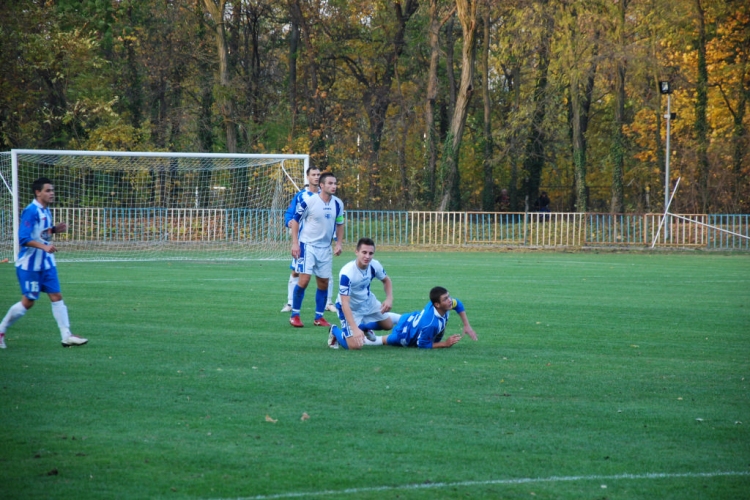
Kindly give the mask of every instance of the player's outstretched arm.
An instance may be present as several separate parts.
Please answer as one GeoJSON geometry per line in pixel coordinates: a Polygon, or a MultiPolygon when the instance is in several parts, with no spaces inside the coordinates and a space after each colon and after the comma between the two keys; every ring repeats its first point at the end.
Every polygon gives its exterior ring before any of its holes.
{"type": "Polygon", "coordinates": [[[467,316],[464,310],[463,312],[458,313],[462,320],[464,326],[463,333],[469,336],[472,340],[477,341],[477,336],[470,324],[467,316]]]}
{"type": "Polygon", "coordinates": [[[451,347],[455,344],[461,340],[461,335],[457,334],[449,336],[446,340],[439,342],[433,343],[432,347],[433,349],[438,348],[447,348],[451,347]]]}

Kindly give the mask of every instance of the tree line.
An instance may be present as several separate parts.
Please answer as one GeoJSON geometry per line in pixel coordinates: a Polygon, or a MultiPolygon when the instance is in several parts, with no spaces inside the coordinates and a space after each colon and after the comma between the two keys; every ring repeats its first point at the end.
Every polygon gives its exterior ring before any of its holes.
{"type": "Polygon", "coordinates": [[[660,212],[664,207],[666,140],[670,143],[670,185],[682,177],[673,210],[704,213],[750,213],[747,107],[750,94],[750,5],[738,0],[31,0],[2,2],[0,10],[0,136],[4,148],[271,153],[309,153],[316,164],[337,173],[340,195],[352,209],[499,210],[501,189],[507,192],[502,209],[531,210],[541,191],[549,193],[554,211],[660,212]],[[670,82],[671,95],[659,92],[663,81],[670,82]],[[668,98],[670,134],[666,136],[668,98]]]}

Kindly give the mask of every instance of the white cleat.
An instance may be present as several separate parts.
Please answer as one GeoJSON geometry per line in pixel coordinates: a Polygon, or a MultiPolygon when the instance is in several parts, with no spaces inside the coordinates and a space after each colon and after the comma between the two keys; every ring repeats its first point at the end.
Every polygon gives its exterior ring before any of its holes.
{"type": "Polygon", "coordinates": [[[0,349],[6,349],[7,347],[5,341],[5,333],[0,333],[0,349]]]}
{"type": "Polygon", "coordinates": [[[329,334],[327,343],[329,348],[335,349],[339,349],[339,345],[335,336],[332,332],[333,327],[332,326],[329,330],[329,334]]]}
{"type": "Polygon", "coordinates": [[[82,338],[75,335],[69,335],[66,339],[62,340],[62,346],[65,347],[79,346],[87,343],[89,339],[82,338]]]}
{"type": "Polygon", "coordinates": [[[291,312],[292,310],[292,305],[290,304],[286,304],[281,310],[280,312],[291,312]]]}
{"type": "Polygon", "coordinates": [[[332,303],[328,303],[326,306],[325,310],[328,311],[333,312],[337,312],[337,310],[336,306],[332,303]]]}

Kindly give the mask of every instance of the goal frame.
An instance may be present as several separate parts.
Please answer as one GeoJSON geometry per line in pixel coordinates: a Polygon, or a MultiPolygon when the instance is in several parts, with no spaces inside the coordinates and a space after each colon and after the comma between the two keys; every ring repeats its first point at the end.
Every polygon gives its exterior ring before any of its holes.
{"type": "MultiPolygon", "coordinates": [[[[11,192],[12,205],[13,249],[13,261],[17,261],[20,250],[19,232],[20,224],[21,206],[18,173],[18,157],[25,154],[34,155],[83,156],[92,156],[133,157],[131,156],[170,158],[213,158],[236,159],[303,160],[303,177],[309,168],[310,157],[306,154],[258,154],[224,153],[152,152],[91,151],[87,150],[52,150],[30,149],[11,149],[11,185],[7,186],[6,180],[2,179],[11,192]]],[[[294,186],[299,189],[293,178],[281,166],[285,175],[294,186]]]]}

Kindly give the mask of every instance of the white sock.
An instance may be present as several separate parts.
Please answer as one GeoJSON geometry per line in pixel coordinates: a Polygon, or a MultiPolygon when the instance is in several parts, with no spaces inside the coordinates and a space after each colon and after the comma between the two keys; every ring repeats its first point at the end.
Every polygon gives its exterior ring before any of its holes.
{"type": "Polygon", "coordinates": [[[293,296],[294,290],[298,283],[299,277],[295,277],[291,274],[288,283],[288,294],[287,303],[288,305],[292,305],[293,300],[293,296]]]}
{"type": "Polygon", "coordinates": [[[376,346],[380,346],[383,345],[383,336],[376,336],[374,341],[369,341],[365,336],[364,341],[364,345],[376,346]]]}
{"type": "Polygon", "coordinates": [[[388,312],[389,317],[392,319],[394,326],[397,324],[401,316],[401,314],[394,313],[392,312],[388,312]]]}
{"type": "Polygon", "coordinates": [[[332,299],[333,291],[333,281],[334,283],[333,277],[330,277],[328,282],[327,303],[327,304],[331,304],[333,303],[332,299]]]}
{"type": "Polygon", "coordinates": [[[63,300],[51,303],[53,316],[57,322],[58,326],[60,330],[62,339],[64,340],[71,335],[69,327],[69,322],[68,311],[66,306],[63,300]]]}
{"type": "Polygon", "coordinates": [[[10,307],[6,315],[0,324],[0,332],[4,332],[19,319],[26,314],[27,310],[20,301],[10,307]]]}

